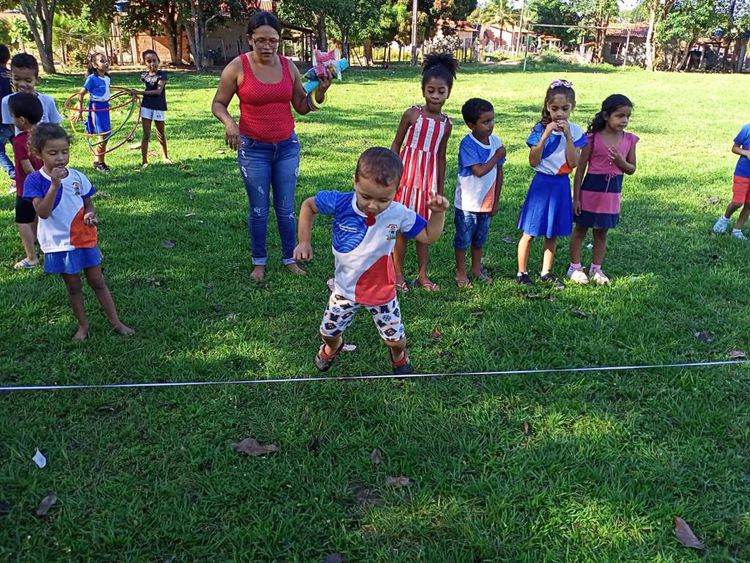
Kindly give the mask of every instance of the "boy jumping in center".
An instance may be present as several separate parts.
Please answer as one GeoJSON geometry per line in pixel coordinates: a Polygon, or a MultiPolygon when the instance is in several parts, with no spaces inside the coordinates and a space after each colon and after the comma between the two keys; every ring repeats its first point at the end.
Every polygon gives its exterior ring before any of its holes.
{"type": "Polygon", "coordinates": [[[427,201],[431,213],[428,221],[398,202],[393,202],[401,177],[403,166],[399,156],[384,147],[370,147],[359,157],[354,178],[354,192],[322,191],[304,201],[300,211],[298,233],[299,243],[294,251],[294,258],[299,261],[308,261],[312,259],[311,233],[315,216],[319,213],[333,215],[332,249],[335,259],[335,283],[320,328],[323,343],[315,359],[317,369],[327,371],[344,345],[343,333],[351,324],[357,311],[363,306],[371,313],[380,335],[389,349],[393,373],[400,375],[412,373],[413,369],[407,354],[405,333],[395,286],[395,272],[391,255],[398,232],[425,245],[436,242],[442,232],[449,203],[445,197],[432,193],[427,201]]]}

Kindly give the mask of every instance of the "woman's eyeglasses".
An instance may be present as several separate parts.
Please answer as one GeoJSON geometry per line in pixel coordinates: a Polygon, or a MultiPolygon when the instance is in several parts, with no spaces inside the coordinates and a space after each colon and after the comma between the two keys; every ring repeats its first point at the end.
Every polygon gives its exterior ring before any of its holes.
{"type": "Polygon", "coordinates": [[[280,40],[277,38],[259,38],[251,37],[253,42],[258,45],[267,45],[275,47],[279,45],[280,40]]]}

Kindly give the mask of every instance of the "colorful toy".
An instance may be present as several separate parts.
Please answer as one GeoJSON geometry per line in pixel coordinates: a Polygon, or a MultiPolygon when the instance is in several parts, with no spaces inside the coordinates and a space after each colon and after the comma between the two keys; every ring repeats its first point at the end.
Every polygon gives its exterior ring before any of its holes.
{"type": "Polygon", "coordinates": [[[325,76],[327,68],[334,72],[340,81],[342,71],[349,67],[348,60],[338,58],[335,51],[326,52],[322,52],[316,49],[313,54],[313,66],[305,73],[304,77],[308,80],[304,85],[305,91],[309,93],[315,90],[319,85],[319,78],[325,76]]]}
{"type": "Polygon", "coordinates": [[[108,142],[114,137],[117,142],[108,146],[105,153],[111,152],[131,140],[140,122],[140,100],[137,94],[130,89],[118,87],[111,87],[110,108],[99,110],[89,107],[78,108],[79,94],[74,94],[65,100],[64,107],[69,116],[74,131],[79,132],[79,127],[85,137],[92,153],[97,154],[102,143],[108,142]],[[109,132],[91,134],[86,131],[85,124],[90,114],[97,111],[109,111],[111,115],[112,128],[109,132]],[[128,123],[133,122],[132,128],[128,123]]]}

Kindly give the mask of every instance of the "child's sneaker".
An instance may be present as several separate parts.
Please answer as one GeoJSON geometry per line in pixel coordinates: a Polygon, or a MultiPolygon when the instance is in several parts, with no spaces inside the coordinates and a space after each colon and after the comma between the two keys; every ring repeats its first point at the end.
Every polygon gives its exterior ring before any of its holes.
{"type": "Polygon", "coordinates": [[[556,289],[561,290],[565,288],[564,284],[553,272],[548,272],[540,277],[540,281],[551,284],[556,289]]]}
{"type": "Polygon", "coordinates": [[[732,236],[737,239],[745,241],[748,240],[748,239],[740,229],[733,229],[732,232],[732,236]]]}
{"type": "Polygon", "coordinates": [[[598,270],[593,274],[592,278],[594,282],[600,285],[610,285],[610,280],[602,270],[598,270]]]}
{"type": "Polygon", "coordinates": [[[570,267],[567,272],[567,276],[572,282],[580,284],[585,285],[589,283],[589,279],[585,272],[581,269],[575,269],[570,267]]]}
{"type": "Polygon", "coordinates": [[[532,280],[528,274],[529,273],[518,273],[515,279],[515,282],[520,285],[532,286],[534,285],[532,280]]]}
{"type": "Polygon", "coordinates": [[[722,215],[715,223],[713,227],[713,232],[718,233],[725,233],[731,220],[722,215]]]}
{"type": "Polygon", "coordinates": [[[401,360],[397,362],[394,361],[392,351],[389,350],[390,357],[394,374],[399,375],[407,375],[413,373],[414,369],[408,357],[408,352],[405,350],[401,360]]]}

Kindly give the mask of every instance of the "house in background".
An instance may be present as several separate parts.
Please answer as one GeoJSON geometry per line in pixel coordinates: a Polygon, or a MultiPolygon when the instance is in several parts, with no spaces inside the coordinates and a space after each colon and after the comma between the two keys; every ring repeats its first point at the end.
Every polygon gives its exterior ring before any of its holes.
{"type": "Polygon", "coordinates": [[[605,34],[603,58],[605,62],[616,66],[633,65],[645,67],[646,63],[646,41],[648,30],[648,24],[642,23],[613,23],[608,26],[605,34]]]}

